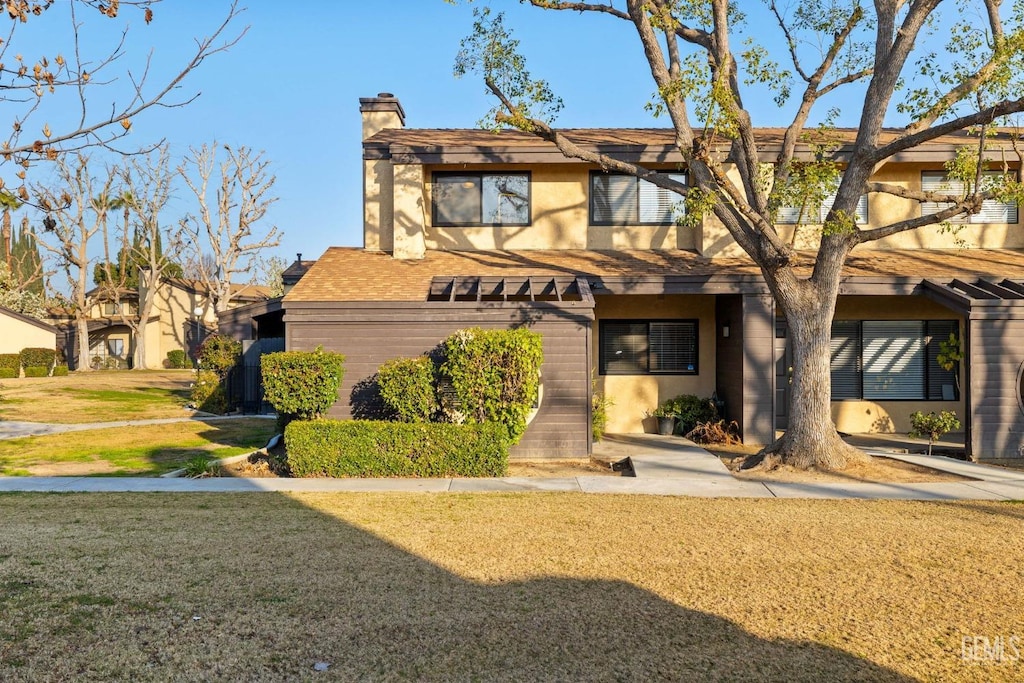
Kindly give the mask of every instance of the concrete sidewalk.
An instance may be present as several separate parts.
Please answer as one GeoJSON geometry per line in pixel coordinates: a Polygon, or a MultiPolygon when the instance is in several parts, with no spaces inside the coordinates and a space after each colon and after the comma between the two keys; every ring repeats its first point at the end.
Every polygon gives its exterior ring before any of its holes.
{"type": "Polygon", "coordinates": [[[204,478],[38,477],[0,477],[0,492],[354,492],[494,492],[555,491],[630,495],[634,494],[709,497],[731,497],[932,500],[1024,500],[1024,472],[939,457],[875,453],[972,478],[972,481],[905,484],[856,483],[763,483],[735,479],[717,457],[683,438],[646,435],[611,436],[595,448],[597,456],[611,460],[630,458],[637,477],[585,476],[570,478],[528,478],[346,479],[204,478]]]}

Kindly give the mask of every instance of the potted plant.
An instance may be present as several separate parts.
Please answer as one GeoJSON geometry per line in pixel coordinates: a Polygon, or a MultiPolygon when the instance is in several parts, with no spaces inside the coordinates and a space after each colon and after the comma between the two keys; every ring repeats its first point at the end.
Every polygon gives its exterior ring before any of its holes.
{"type": "Polygon", "coordinates": [[[652,416],[656,418],[658,423],[658,435],[671,436],[674,432],[677,415],[671,407],[663,404],[653,411],[652,416]]]}

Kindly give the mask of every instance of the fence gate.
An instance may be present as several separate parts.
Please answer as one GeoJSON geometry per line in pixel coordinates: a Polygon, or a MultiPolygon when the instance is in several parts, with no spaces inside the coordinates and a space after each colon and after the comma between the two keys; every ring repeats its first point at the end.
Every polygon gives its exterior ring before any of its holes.
{"type": "Polygon", "coordinates": [[[260,358],[263,354],[284,351],[284,338],[266,338],[259,340],[243,340],[243,356],[240,363],[230,370],[227,376],[225,389],[230,406],[239,409],[246,414],[260,414],[273,412],[273,407],[264,402],[264,391],[260,366],[260,358]]]}

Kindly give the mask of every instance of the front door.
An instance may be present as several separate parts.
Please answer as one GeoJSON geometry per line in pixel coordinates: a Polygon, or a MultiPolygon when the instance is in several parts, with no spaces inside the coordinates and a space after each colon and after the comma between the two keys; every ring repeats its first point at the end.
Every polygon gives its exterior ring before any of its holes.
{"type": "Polygon", "coordinates": [[[792,371],[792,351],[789,344],[788,335],[788,324],[785,319],[776,320],[775,341],[775,429],[788,429],[788,421],[791,391],[792,371]]]}

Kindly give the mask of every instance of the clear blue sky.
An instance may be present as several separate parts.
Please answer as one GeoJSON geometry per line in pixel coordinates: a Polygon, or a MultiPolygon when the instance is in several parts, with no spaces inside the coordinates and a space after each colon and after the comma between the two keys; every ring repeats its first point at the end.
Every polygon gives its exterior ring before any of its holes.
{"type": "MultiPolygon", "coordinates": [[[[343,0],[250,0],[235,27],[250,26],[247,35],[228,52],[212,57],[183,84],[182,95],[202,92],[187,108],[153,111],[137,119],[130,139],[134,145],[165,138],[176,156],[184,155],[190,146],[212,141],[264,150],[277,176],[276,193],[280,198],[268,218],[285,232],[278,254],[290,262],[296,252],[313,259],[331,245],[361,246],[361,149],[358,98],[389,91],[401,99],[410,127],[473,127],[491,105],[479,80],[455,80],[451,70],[460,40],[472,27],[472,7],[435,0],[399,0],[375,2],[343,0]]],[[[622,20],[524,8],[515,2],[494,2],[496,8],[505,9],[535,76],[547,78],[566,104],[557,124],[571,127],[660,125],[642,108],[654,90],[632,28],[622,20]]],[[[207,34],[227,14],[227,0],[166,0],[155,6],[156,18],[148,27],[136,16],[132,23],[126,63],[139,64],[152,47],[156,71],[179,64],[192,46],[192,37],[207,34]]],[[[786,123],[766,97],[764,103],[748,103],[759,126],[786,123]]],[[[185,193],[179,193],[178,211],[188,210],[185,193]]]]}

